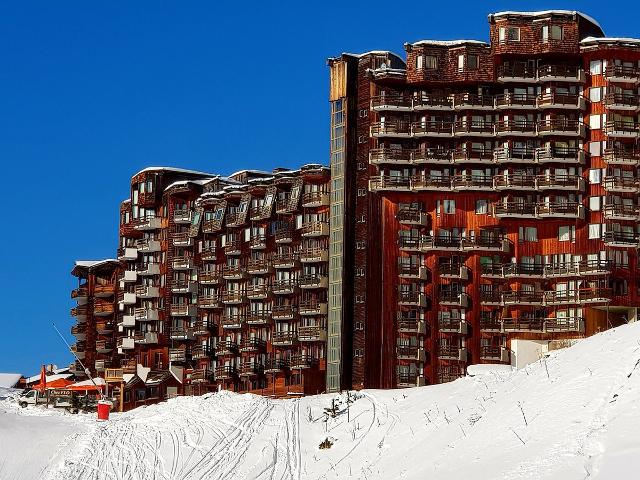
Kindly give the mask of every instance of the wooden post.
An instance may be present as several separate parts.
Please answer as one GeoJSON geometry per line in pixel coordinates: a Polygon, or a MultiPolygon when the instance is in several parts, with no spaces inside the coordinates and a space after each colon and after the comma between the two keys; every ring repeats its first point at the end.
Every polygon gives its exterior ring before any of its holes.
{"type": "Polygon", "coordinates": [[[123,412],[123,407],[124,407],[123,403],[124,399],[124,383],[122,380],[120,383],[120,402],[119,411],[122,412],[123,412]]]}

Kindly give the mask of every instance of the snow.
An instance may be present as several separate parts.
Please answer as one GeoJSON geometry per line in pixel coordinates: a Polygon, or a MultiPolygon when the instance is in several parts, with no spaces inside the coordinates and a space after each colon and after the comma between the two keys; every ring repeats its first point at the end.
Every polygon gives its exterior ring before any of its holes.
{"type": "Polygon", "coordinates": [[[35,407],[20,409],[0,400],[0,478],[14,479],[14,471],[23,474],[16,478],[41,478],[45,480],[108,479],[314,479],[465,479],[485,480],[633,478],[640,467],[640,440],[636,434],[640,426],[640,322],[598,334],[563,350],[556,350],[522,370],[467,377],[447,384],[400,390],[365,390],[356,394],[347,410],[348,395],[323,395],[287,400],[224,392],[197,397],[180,397],[122,414],[112,413],[110,422],[96,423],[91,415],[71,415],[35,407]],[[337,399],[335,418],[324,414],[337,399]],[[332,445],[327,450],[318,447],[327,438],[332,445]],[[39,431],[37,441],[29,437],[39,431]]]}
{"type": "Polygon", "coordinates": [[[21,374],[9,373],[0,373],[0,388],[11,388],[15,386],[21,378],[21,374]]]}
{"type": "Polygon", "coordinates": [[[173,167],[163,167],[147,167],[133,175],[136,176],[142,173],[148,172],[167,171],[165,172],[180,173],[189,174],[201,176],[211,177],[215,177],[215,174],[186,169],[179,168],[173,167]]]}
{"type": "MultiPolygon", "coordinates": [[[[46,383],[52,382],[55,380],[64,379],[68,379],[74,375],[70,373],[63,374],[52,374],[46,375],[46,383]]],[[[40,374],[38,374],[33,376],[26,379],[26,385],[31,384],[35,382],[40,382],[40,374]]]]}
{"type": "Polygon", "coordinates": [[[435,46],[451,47],[467,45],[468,44],[485,46],[489,46],[489,44],[483,41],[475,40],[466,40],[463,39],[459,40],[421,40],[410,44],[413,46],[418,46],[422,45],[435,46]]]}
{"type": "Polygon", "coordinates": [[[495,18],[506,16],[521,16],[536,17],[552,15],[577,15],[583,18],[601,29],[601,25],[592,17],[581,12],[573,10],[543,10],[541,11],[505,11],[489,14],[495,18]]]}
{"type": "Polygon", "coordinates": [[[605,43],[616,43],[627,44],[635,46],[640,46],[640,39],[635,38],[623,37],[586,37],[585,39],[581,40],[580,44],[605,43]]]}
{"type": "Polygon", "coordinates": [[[77,267],[90,268],[105,264],[112,263],[118,263],[120,262],[116,259],[104,259],[100,260],[79,260],[75,261],[75,266],[77,267]]]}
{"type": "Polygon", "coordinates": [[[471,376],[485,375],[496,374],[505,374],[512,373],[513,369],[512,365],[496,364],[478,364],[474,365],[467,366],[467,374],[471,376]]]}

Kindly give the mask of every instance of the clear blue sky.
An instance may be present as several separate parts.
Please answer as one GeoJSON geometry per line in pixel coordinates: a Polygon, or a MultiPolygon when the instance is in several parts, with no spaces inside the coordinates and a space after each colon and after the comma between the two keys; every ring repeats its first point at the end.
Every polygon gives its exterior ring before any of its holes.
{"type": "Polygon", "coordinates": [[[53,321],[66,333],[72,324],[69,293],[75,283],[70,273],[74,260],[113,257],[117,243],[118,204],[128,195],[129,176],[148,165],[167,165],[224,173],[243,168],[293,167],[302,162],[328,162],[328,115],[326,58],[340,53],[384,49],[403,54],[403,42],[423,39],[488,38],[487,13],[502,10],[578,9],[597,18],[608,36],[640,36],[637,2],[551,1],[352,2],[328,0],[320,2],[183,2],[139,1],[0,2],[0,92],[0,161],[5,208],[2,222],[0,288],[2,303],[0,346],[0,370],[35,374],[41,363],[67,364],[73,359],[51,327],[53,321]]]}

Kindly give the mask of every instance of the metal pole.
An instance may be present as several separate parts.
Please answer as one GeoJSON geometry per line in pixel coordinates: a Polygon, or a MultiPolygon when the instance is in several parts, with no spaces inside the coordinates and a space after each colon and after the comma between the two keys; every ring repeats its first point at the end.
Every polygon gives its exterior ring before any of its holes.
{"type": "Polygon", "coordinates": [[[66,340],[54,323],[52,322],[53,327],[56,331],[67,347],[72,354],[81,365],[85,373],[89,378],[98,391],[101,400],[104,399],[101,388],[99,388],[91,375],[89,371],[71,348],[71,347],[66,340]]]}

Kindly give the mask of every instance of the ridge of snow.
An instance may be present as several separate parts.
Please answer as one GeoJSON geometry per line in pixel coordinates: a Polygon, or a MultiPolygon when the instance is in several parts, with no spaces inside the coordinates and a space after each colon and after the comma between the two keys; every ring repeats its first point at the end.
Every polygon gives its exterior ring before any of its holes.
{"type": "Polygon", "coordinates": [[[415,42],[409,44],[415,46],[424,45],[441,46],[448,47],[461,46],[467,44],[479,45],[486,46],[490,45],[486,42],[478,40],[472,40],[461,39],[457,40],[422,40],[415,42]]]}
{"type": "Polygon", "coordinates": [[[580,41],[581,44],[600,43],[627,43],[635,45],[640,45],[640,39],[636,38],[624,37],[587,37],[580,41]]]}
{"type": "Polygon", "coordinates": [[[153,166],[151,167],[147,167],[134,174],[134,177],[142,173],[153,171],[164,171],[176,173],[180,173],[191,174],[201,176],[214,177],[217,175],[210,173],[202,172],[194,170],[172,167],[153,166]]]}
{"type": "Polygon", "coordinates": [[[545,16],[554,14],[563,15],[576,15],[581,17],[602,29],[601,25],[592,17],[579,11],[573,10],[561,10],[556,9],[552,10],[530,11],[503,11],[491,14],[488,16],[499,17],[511,15],[520,16],[528,16],[532,17],[545,16]]]}

